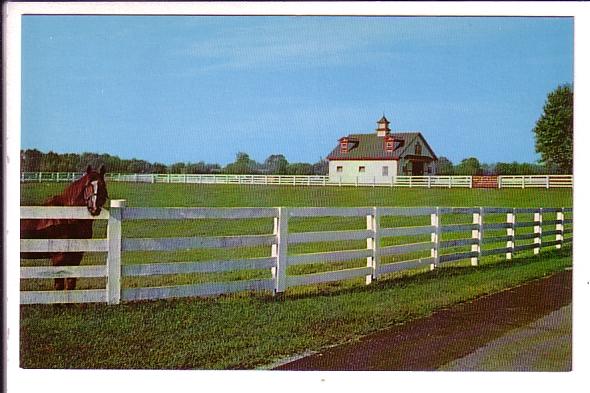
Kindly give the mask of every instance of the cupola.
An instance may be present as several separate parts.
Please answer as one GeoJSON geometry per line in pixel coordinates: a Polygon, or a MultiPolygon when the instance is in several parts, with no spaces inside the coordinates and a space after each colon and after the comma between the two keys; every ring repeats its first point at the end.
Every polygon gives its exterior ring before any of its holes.
{"type": "Polygon", "coordinates": [[[389,126],[390,122],[388,121],[384,115],[383,116],[377,123],[378,126],[376,130],[377,132],[377,136],[379,137],[383,137],[389,134],[391,130],[390,130],[389,126]]]}

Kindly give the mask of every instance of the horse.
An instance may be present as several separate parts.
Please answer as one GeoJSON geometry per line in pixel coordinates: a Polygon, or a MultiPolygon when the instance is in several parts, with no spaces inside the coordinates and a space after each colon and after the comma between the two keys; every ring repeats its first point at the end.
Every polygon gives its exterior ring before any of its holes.
{"type": "MultiPolygon", "coordinates": [[[[60,195],[52,196],[43,203],[44,206],[86,206],[91,216],[99,215],[108,195],[104,176],[106,172],[104,165],[99,168],[98,172],[93,170],[90,164],[82,177],[69,185],[60,195]]],[[[93,220],[85,219],[21,219],[21,239],[87,239],[92,238],[92,230],[93,220]]],[[[28,259],[45,259],[50,258],[53,266],[79,266],[84,252],[55,252],[47,253],[21,252],[21,258],[28,259]]],[[[66,278],[64,286],[64,278],[55,278],[54,283],[54,290],[73,290],[76,286],[76,278],[66,278]]]]}

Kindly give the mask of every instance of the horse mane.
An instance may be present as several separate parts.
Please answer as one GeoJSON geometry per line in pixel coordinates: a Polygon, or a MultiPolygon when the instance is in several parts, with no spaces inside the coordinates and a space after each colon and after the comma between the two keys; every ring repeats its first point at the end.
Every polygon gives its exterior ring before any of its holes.
{"type": "MultiPolygon", "coordinates": [[[[52,196],[45,200],[43,204],[45,206],[78,206],[83,205],[83,199],[78,201],[76,200],[82,193],[83,188],[85,184],[86,172],[81,178],[71,183],[61,194],[52,196]]],[[[38,230],[43,230],[48,228],[70,223],[74,220],[60,219],[45,219],[43,220],[38,220],[37,227],[38,230]]]]}
{"type": "Polygon", "coordinates": [[[42,205],[49,206],[80,206],[84,204],[83,199],[77,200],[82,194],[85,185],[85,181],[87,174],[85,173],[81,178],[71,183],[61,194],[53,196],[47,199],[42,205]]]}
{"type": "Polygon", "coordinates": [[[51,197],[44,201],[43,205],[46,206],[64,206],[63,198],[61,194],[60,195],[56,195],[51,197]]]}

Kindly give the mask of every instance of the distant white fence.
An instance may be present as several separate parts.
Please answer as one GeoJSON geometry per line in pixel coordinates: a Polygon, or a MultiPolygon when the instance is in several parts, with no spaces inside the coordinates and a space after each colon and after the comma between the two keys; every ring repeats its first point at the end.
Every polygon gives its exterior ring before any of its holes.
{"type": "MultiPolygon", "coordinates": [[[[268,185],[317,186],[361,186],[384,187],[437,188],[474,188],[473,176],[396,176],[389,182],[381,182],[374,180],[369,182],[357,179],[353,181],[344,181],[340,179],[334,179],[330,180],[329,176],[315,175],[310,176],[288,175],[242,175],[220,174],[131,174],[107,173],[107,181],[147,183],[180,183],[203,184],[235,184],[268,185]]],[[[518,176],[495,176],[496,188],[573,188],[573,175],[520,175],[518,176]]],[[[20,181],[24,183],[35,182],[69,182],[81,177],[83,173],[33,172],[22,172],[20,181]]]]}
{"type": "Polygon", "coordinates": [[[107,277],[105,289],[58,291],[21,291],[21,304],[104,302],[115,304],[125,301],[213,295],[244,291],[271,291],[279,294],[291,287],[365,277],[367,285],[384,274],[424,266],[435,268],[446,263],[470,258],[472,265],[477,265],[482,256],[504,254],[510,260],[515,253],[531,249],[538,254],[543,247],[559,248],[573,240],[572,234],[573,217],[571,208],[458,208],[436,207],[403,208],[395,207],[329,208],[138,208],[125,207],[125,200],[112,200],[110,211],[104,211],[97,217],[90,216],[85,208],[61,207],[21,207],[21,219],[55,218],[108,220],[107,239],[20,239],[21,252],[108,252],[106,265],[93,266],[21,267],[21,279],[38,279],[76,277],[107,277]],[[268,218],[274,221],[273,233],[263,235],[163,238],[127,238],[122,236],[122,220],[166,220],[211,219],[228,220],[245,218],[268,218]],[[268,245],[270,253],[268,257],[200,262],[122,264],[121,253],[125,251],[164,251],[203,248],[238,248],[268,245]],[[270,269],[272,278],[158,287],[121,288],[122,277],[133,277],[196,273],[205,273],[270,269]],[[366,219],[366,229],[311,232],[293,232],[289,230],[290,219],[296,217],[362,217],[366,219]],[[354,240],[366,240],[366,248],[294,255],[288,252],[292,244],[354,240]],[[287,272],[288,266],[325,263],[366,259],[366,266],[309,274],[292,275],[287,272]],[[386,227],[381,224],[383,219],[391,216],[407,218],[425,216],[430,218],[430,225],[386,227]],[[415,236],[430,236],[430,240],[384,246],[382,239],[415,236]],[[443,224],[442,219],[448,215],[467,215],[469,224],[443,224]],[[411,259],[386,262],[388,256],[404,258],[404,254],[411,259]],[[415,258],[415,252],[431,251],[429,256],[415,258]],[[447,233],[462,234],[464,238],[445,238],[447,233]],[[485,224],[485,215],[495,215],[496,219],[485,224]],[[495,244],[503,247],[487,249],[482,246],[495,244]],[[555,220],[542,219],[550,213],[555,220]],[[456,248],[466,246],[471,248],[467,251],[456,248]]]}

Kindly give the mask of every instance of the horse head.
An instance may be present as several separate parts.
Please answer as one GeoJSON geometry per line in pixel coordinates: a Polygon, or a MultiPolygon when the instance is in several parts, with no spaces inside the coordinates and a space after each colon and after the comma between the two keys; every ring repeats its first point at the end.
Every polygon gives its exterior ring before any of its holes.
{"type": "Polygon", "coordinates": [[[83,187],[82,197],[87,208],[91,215],[95,216],[99,214],[108,197],[108,193],[104,176],[106,172],[104,165],[101,165],[98,171],[94,171],[90,165],[88,165],[85,173],[80,180],[83,187]]]}

